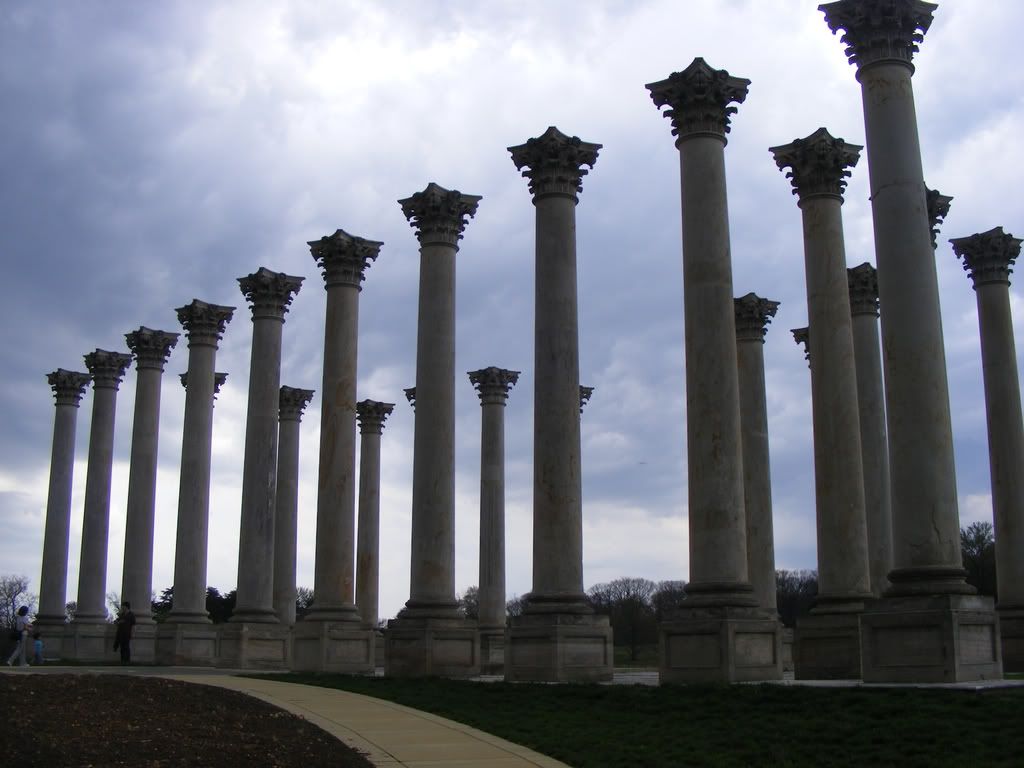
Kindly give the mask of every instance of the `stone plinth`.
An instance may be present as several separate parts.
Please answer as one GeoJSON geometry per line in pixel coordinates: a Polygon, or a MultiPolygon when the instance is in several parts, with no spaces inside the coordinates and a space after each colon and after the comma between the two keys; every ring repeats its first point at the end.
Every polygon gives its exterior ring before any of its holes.
{"type": "Polygon", "coordinates": [[[609,680],[614,661],[613,633],[607,616],[580,614],[559,613],[531,613],[512,618],[506,635],[505,660],[506,681],[573,682],[600,682],[609,680]]]}
{"type": "Polygon", "coordinates": [[[284,670],[290,667],[292,637],[287,626],[265,622],[234,621],[218,625],[216,638],[217,646],[216,667],[232,669],[251,669],[284,670]]]}
{"type": "Polygon", "coordinates": [[[782,678],[783,660],[783,641],[781,624],[773,619],[766,619],[745,608],[718,607],[680,611],[677,617],[661,623],[659,642],[659,679],[661,683],[742,682],[782,678]]]}
{"type": "Polygon", "coordinates": [[[296,671],[313,671],[349,674],[371,674],[375,666],[375,632],[354,625],[350,622],[334,622],[316,621],[312,622],[299,622],[292,630],[292,647],[291,668],[296,671]]]}
{"type": "Polygon", "coordinates": [[[505,638],[506,628],[499,628],[479,629],[480,655],[480,669],[482,675],[503,675],[505,670],[505,638]]]}
{"type": "Polygon", "coordinates": [[[218,625],[197,622],[181,623],[164,622],[156,626],[155,657],[158,664],[176,666],[216,666],[217,654],[218,625]]]}
{"type": "Polygon", "coordinates": [[[1024,672],[1024,609],[1000,607],[998,612],[1000,625],[1001,649],[1004,672],[1019,673],[1024,672]]]}
{"type": "MultiPolygon", "coordinates": [[[[114,625],[106,622],[81,622],[73,621],[63,629],[61,658],[90,663],[113,663],[119,660],[119,654],[113,650],[114,625]]],[[[52,651],[50,640],[53,636],[43,635],[48,654],[52,651]]]]}
{"type": "Polygon", "coordinates": [[[385,675],[400,677],[432,677],[464,678],[476,676],[480,673],[479,640],[476,624],[456,616],[452,618],[424,617],[397,618],[389,621],[385,637],[385,675]]]}
{"type": "Polygon", "coordinates": [[[797,618],[792,652],[795,678],[800,680],[857,679],[861,677],[861,643],[860,612],[863,604],[857,604],[854,611],[844,613],[833,609],[819,614],[813,613],[797,618]]]}

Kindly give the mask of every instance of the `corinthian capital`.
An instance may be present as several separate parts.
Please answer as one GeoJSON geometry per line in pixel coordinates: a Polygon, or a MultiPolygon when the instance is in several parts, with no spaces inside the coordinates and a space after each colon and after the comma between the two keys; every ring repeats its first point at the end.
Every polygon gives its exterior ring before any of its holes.
{"type": "Polygon", "coordinates": [[[504,405],[511,389],[518,382],[519,371],[506,370],[493,366],[478,370],[468,372],[469,379],[477,391],[482,404],[493,404],[504,405]]]}
{"type": "Polygon", "coordinates": [[[507,148],[516,167],[529,182],[529,188],[535,199],[550,195],[567,196],[578,202],[578,193],[582,191],[582,178],[590,172],[581,166],[594,167],[602,145],[583,141],[577,136],[567,136],[552,125],[539,137],[530,139],[524,144],[507,148]]]}
{"type": "Polygon", "coordinates": [[[800,328],[792,329],[791,330],[794,340],[798,345],[802,345],[804,349],[805,358],[810,366],[809,347],[809,327],[800,328]]]}
{"type": "Polygon", "coordinates": [[[731,76],[727,71],[712,69],[703,58],[697,57],[685,70],[671,74],[667,79],[646,85],[655,104],[659,108],[666,105],[670,107],[664,114],[672,121],[672,134],[678,137],[676,144],[690,136],[714,136],[725,142],[725,136],[730,130],[730,119],[737,111],[737,107],[730,105],[742,103],[747,95],[750,80],[731,76]]]}
{"type": "Polygon", "coordinates": [[[877,274],[875,267],[866,262],[856,267],[848,269],[848,286],[851,311],[851,315],[869,314],[877,317],[879,313],[879,300],[877,274]]]}
{"type": "Polygon", "coordinates": [[[84,361],[93,381],[94,388],[110,388],[117,389],[132,359],[130,354],[98,349],[84,356],[84,361]]]}
{"type": "Polygon", "coordinates": [[[846,143],[843,139],[832,137],[823,126],[804,139],[797,139],[789,144],[769,148],[780,170],[789,167],[786,177],[791,180],[794,194],[798,195],[801,201],[814,196],[827,196],[841,200],[846,186],[846,179],[852,174],[848,169],[857,164],[862,146],[846,143]]]}
{"type": "Polygon", "coordinates": [[[937,248],[937,238],[940,226],[946,215],[948,215],[953,197],[941,194],[938,190],[934,190],[926,188],[926,197],[927,211],[931,228],[931,238],[933,249],[937,248]]]}
{"type": "Polygon", "coordinates": [[[135,357],[137,369],[155,369],[163,372],[166,361],[171,351],[175,346],[180,334],[150,329],[143,326],[138,329],[125,335],[127,346],[135,357]]]}
{"type": "Polygon", "coordinates": [[[410,388],[405,388],[403,391],[409,404],[415,409],[416,397],[416,387],[412,387],[410,388]]]}
{"type": "Polygon", "coordinates": [[[587,386],[579,385],[579,409],[581,415],[584,408],[591,398],[595,388],[587,386]]]}
{"type": "Polygon", "coordinates": [[[351,286],[361,290],[361,284],[365,278],[365,271],[371,261],[376,260],[383,242],[367,240],[350,234],[339,228],[333,235],[323,237],[318,240],[308,242],[312,255],[321,268],[326,288],[338,285],[351,286]]]}
{"type": "Polygon", "coordinates": [[[268,318],[282,321],[295,294],[299,291],[304,278],[271,271],[262,267],[257,271],[238,279],[241,292],[251,304],[253,318],[268,318]]]}
{"type": "Polygon", "coordinates": [[[847,45],[845,52],[851,63],[861,69],[873,63],[890,60],[903,63],[912,68],[912,58],[929,27],[937,5],[919,0],[840,0],[820,5],[818,9],[825,14],[825,20],[834,35],[839,29],[845,30],[840,41],[847,45]]]}
{"type": "Polygon", "coordinates": [[[177,316],[186,333],[189,345],[207,345],[216,347],[222,336],[227,323],[231,320],[235,307],[211,304],[195,299],[190,304],[176,309],[177,316]]]}
{"type": "Polygon", "coordinates": [[[738,341],[755,341],[763,343],[767,325],[775,315],[780,304],[779,302],[759,297],[754,293],[749,293],[742,297],[734,299],[734,304],[736,335],[738,341]]]}
{"type": "MultiPolygon", "coordinates": [[[[214,375],[214,397],[218,394],[226,381],[228,374],[224,372],[216,372],[214,375]]],[[[188,372],[179,374],[179,378],[182,385],[187,391],[188,383],[188,372]]]]}
{"type": "Polygon", "coordinates": [[[47,374],[47,380],[53,391],[57,405],[69,405],[78,407],[90,379],[90,374],[74,372],[59,368],[55,371],[47,374]]]}
{"type": "Polygon", "coordinates": [[[314,390],[300,389],[282,385],[279,392],[279,420],[287,420],[300,421],[305,408],[314,395],[314,390]]]}
{"type": "Polygon", "coordinates": [[[955,254],[962,259],[964,269],[972,280],[975,288],[986,283],[1001,283],[1008,284],[1013,263],[1020,253],[1022,240],[1004,232],[1002,227],[996,227],[988,231],[961,238],[949,239],[955,254]]]}
{"type": "Polygon", "coordinates": [[[387,417],[392,413],[395,404],[376,401],[367,399],[356,403],[357,419],[360,426],[361,434],[381,434],[387,417]]]}
{"type": "Polygon", "coordinates": [[[467,223],[467,218],[475,215],[481,196],[463,194],[457,190],[448,190],[431,181],[423,191],[415,193],[410,197],[398,201],[405,216],[416,231],[417,238],[422,246],[433,244],[448,245],[456,248],[467,223]]]}

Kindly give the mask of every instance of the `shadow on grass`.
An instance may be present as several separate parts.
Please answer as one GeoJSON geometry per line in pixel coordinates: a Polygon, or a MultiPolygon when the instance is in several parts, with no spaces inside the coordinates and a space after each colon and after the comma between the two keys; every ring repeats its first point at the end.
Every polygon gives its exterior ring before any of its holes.
{"type": "Polygon", "coordinates": [[[791,686],[765,685],[665,687],[483,683],[437,679],[393,679],[320,674],[267,675],[267,679],[338,688],[385,699],[459,721],[556,758],[578,768],[628,768],[690,766],[728,768],[744,766],[957,766],[1021,766],[1024,762],[1024,689],[1007,689],[984,692],[907,689],[819,689],[791,686]]]}

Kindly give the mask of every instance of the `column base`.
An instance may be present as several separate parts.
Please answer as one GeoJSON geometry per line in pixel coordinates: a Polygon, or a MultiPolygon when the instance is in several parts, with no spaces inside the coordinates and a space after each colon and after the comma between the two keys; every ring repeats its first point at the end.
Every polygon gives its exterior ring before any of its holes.
{"type": "Polygon", "coordinates": [[[34,630],[39,632],[44,644],[44,659],[49,660],[54,660],[70,658],[70,642],[66,642],[66,636],[69,626],[64,617],[49,617],[37,616],[34,626],[34,630]]]}
{"type": "Polygon", "coordinates": [[[69,660],[88,662],[101,662],[108,663],[118,661],[120,657],[118,652],[113,651],[114,625],[105,623],[89,623],[74,621],[66,626],[63,637],[62,657],[69,660]]]}
{"type": "Polygon", "coordinates": [[[156,626],[155,659],[157,664],[177,666],[215,666],[217,659],[217,626],[207,622],[194,624],[164,622],[156,626]]]}
{"type": "Polygon", "coordinates": [[[782,679],[782,624],[756,609],[722,606],[681,609],[669,620],[660,625],[660,649],[659,680],[661,684],[762,681],[782,679]]]}
{"type": "Polygon", "coordinates": [[[506,631],[504,655],[506,681],[565,682],[593,682],[610,681],[613,676],[614,651],[612,630],[607,616],[581,613],[525,613],[511,619],[506,631]]]}
{"type": "Polygon", "coordinates": [[[375,632],[371,629],[362,627],[358,622],[337,622],[312,620],[306,619],[297,623],[292,629],[292,645],[291,668],[296,671],[306,671],[372,675],[375,670],[375,632]]]}
{"type": "Polygon", "coordinates": [[[799,680],[861,680],[861,636],[860,613],[813,613],[797,618],[793,649],[794,677],[799,680]]]}
{"type": "Polygon", "coordinates": [[[1009,608],[1007,609],[997,609],[999,618],[1003,671],[1017,673],[1024,672],[1024,608],[1009,608]]]}
{"type": "Polygon", "coordinates": [[[861,616],[862,673],[864,681],[871,683],[949,683],[1002,678],[1002,661],[999,637],[999,620],[991,598],[960,594],[923,596],[885,597],[870,606],[861,616]]]}
{"type": "Polygon", "coordinates": [[[480,674],[485,675],[505,675],[505,629],[501,627],[491,627],[479,630],[480,652],[480,674]]]}
{"type": "Polygon", "coordinates": [[[289,630],[286,626],[261,622],[247,622],[241,621],[222,624],[218,626],[217,637],[217,653],[216,666],[223,668],[276,670],[285,670],[289,668],[291,653],[291,639],[289,630]]]}
{"type": "Polygon", "coordinates": [[[142,624],[137,623],[133,631],[130,647],[131,651],[131,663],[135,664],[150,665],[154,664],[156,660],[156,625],[152,623],[142,624]]]}
{"type": "Polygon", "coordinates": [[[389,621],[385,635],[385,675],[399,677],[420,677],[433,676],[455,678],[475,677],[480,674],[479,639],[475,622],[462,618],[435,618],[418,616],[414,617],[400,617],[389,621]]]}
{"type": "Polygon", "coordinates": [[[782,664],[784,673],[795,673],[794,653],[795,637],[795,630],[783,626],[781,631],[782,645],[782,664]]]}

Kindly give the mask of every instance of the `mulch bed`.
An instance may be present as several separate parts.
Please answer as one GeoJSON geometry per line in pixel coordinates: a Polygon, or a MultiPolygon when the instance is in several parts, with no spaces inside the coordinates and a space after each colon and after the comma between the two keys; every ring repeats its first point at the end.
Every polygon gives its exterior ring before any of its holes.
{"type": "Polygon", "coordinates": [[[127,766],[135,768],[169,768],[211,766],[218,768],[252,768],[260,766],[279,768],[310,768],[314,767],[365,768],[373,765],[363,756],[304,719],[244,694],[215,687],[157,678],[99,674],[0,674],[0,753],[3,765],[77,768],[127,766]]]}

